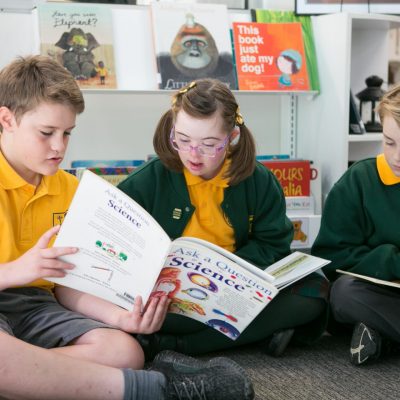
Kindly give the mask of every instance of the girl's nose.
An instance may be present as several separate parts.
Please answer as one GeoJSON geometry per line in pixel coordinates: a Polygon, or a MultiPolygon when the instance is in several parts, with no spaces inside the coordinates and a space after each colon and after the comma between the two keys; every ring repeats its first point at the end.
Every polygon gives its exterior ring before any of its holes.
{"type": "Polygon", "coordinates": [[[202,154],[200,153],[199,148],[200,146],[199,145],[195,146],[190,145],[190,153],[193,154],[198,155],[202,154]]]}

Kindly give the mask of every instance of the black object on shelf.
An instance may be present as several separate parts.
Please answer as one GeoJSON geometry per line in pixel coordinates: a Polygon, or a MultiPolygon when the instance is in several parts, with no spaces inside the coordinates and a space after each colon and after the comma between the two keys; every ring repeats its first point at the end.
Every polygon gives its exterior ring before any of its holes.
{"type": "Polygon", "coordinates": [[[367,87],[360,92],[356,94],[357,97],[360,101],[360,114],[363,118],[363,107],[370,107],[370,112],[368,117],[368,121],[364,122],[365,128],[367,132],[382,132],[382,126],[378,120],[375,109],[376,104],[381,98],[385,92],[381,88],[382,82],[383,84],[383,79],[375,75],[372,75],[365,80],[367,87]]]}
{"type": "Polygon", "coordinates": [[[366,132],[366,130],[355,101],[352,91],[350,91],[350,99],[349,120],[349,130],[350,134],[362,134],[366,132]]]}

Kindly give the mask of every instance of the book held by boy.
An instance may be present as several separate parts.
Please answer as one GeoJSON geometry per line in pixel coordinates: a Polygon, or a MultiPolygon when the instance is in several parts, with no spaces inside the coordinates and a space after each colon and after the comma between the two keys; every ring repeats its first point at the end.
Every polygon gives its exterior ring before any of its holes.
{"type": "Polygon", "coordinates": [[[400,288],[400,280],[389,281],[376,278],[373,277],[355,273],[339,269],[336,269],[336,272],[347,275],[370,282],[375,284],[388,286],[393,287],[400,288]]]}
{"type": "MultiPolygon", "coordinates": [[[[90,171],[85,170],[76,193],[53,246],[75,246],[79,248],[78,253],[61,258],[77,266],[63,278],[48,279],[53,282],[101,297],[131,311],[136,296],[141,295],[145,304],[151,297],[167,294],[171,300],[170,312],[178,313],[200,321],[216,329],[234,340],[274,297],[278,292],[273,276],[231,253],[211,243],[196,238],[182,237],[172,241],[154,218],[131,198],[108,182],[90,171]]],[[[300,275],[304,272],[300,267],[295,273],[300,275]]]]}
{"type": "Polygon", "coordinates": [[[239,334],[274,297],[279,290],[272,284],[273,278],[263,271],[231,253],[210,243],[192,238],[178,238],[172,242],[168,236],[152,216],[128,196],[105,180],[90,171],[85,170],[76,193],[54,244],[56,246],[75,246],[80,249],[78,253],[61,258],[77,266],[63,278],[56,278],[51,281],[80,290],[105,299],[129,310],[133,308],[134,298],[140,294],[145,304],[151,296],[158,296],[166,293],[172,300],[169,310],[199,320],[235,339],[239,334]]]}

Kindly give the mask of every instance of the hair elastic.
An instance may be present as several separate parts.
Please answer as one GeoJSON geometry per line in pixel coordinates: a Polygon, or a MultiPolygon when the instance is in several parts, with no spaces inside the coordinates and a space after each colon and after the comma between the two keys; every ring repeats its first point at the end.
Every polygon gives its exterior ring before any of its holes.
{"type": "Polygon", "coordinates": [[[186,93],[191,89],[193,88],[198,84],[194,81],[191,82],[191,83],[184,88],[178,91],[173,97],[171,102],[173,107],[175,106],[178,98],[178,96],[182,95],[186,93]]]}
{"type": "Polygon", "coordinates": [[[235,115],[235,124],[240,127],[244,125],[244,120],[242,114],[240,113],[240,109],[238,105],[235,115]]]}

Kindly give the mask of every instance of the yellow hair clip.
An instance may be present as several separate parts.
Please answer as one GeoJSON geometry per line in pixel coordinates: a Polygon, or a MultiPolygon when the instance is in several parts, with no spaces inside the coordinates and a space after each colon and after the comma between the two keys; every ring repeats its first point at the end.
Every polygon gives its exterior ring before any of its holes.
{"type": "Polygon", "coordinates": [[[177,103],[178,97],[179,96],[184,94],[196,86],[196,82],[194,81],[192,81],[189,85],[182,89],[177,92],[173,97],[171,103],[172,103],[172,107],[175,107],[176,103],[177,103]]]}
{"type": "Polygon", "coordinates": [[[235,124],[240,127],[244,125],[244,120],[241,113],[240,114],[240,110],[238,106],[236,111],[235,118],[235,124]]]}
{"type": "Polygon", "coordinates": [[[196,86],[196,82],[194,81],[192,81],[188,86],[182,89],[177,93],[181,94],[184,94],[196,86]]]}

